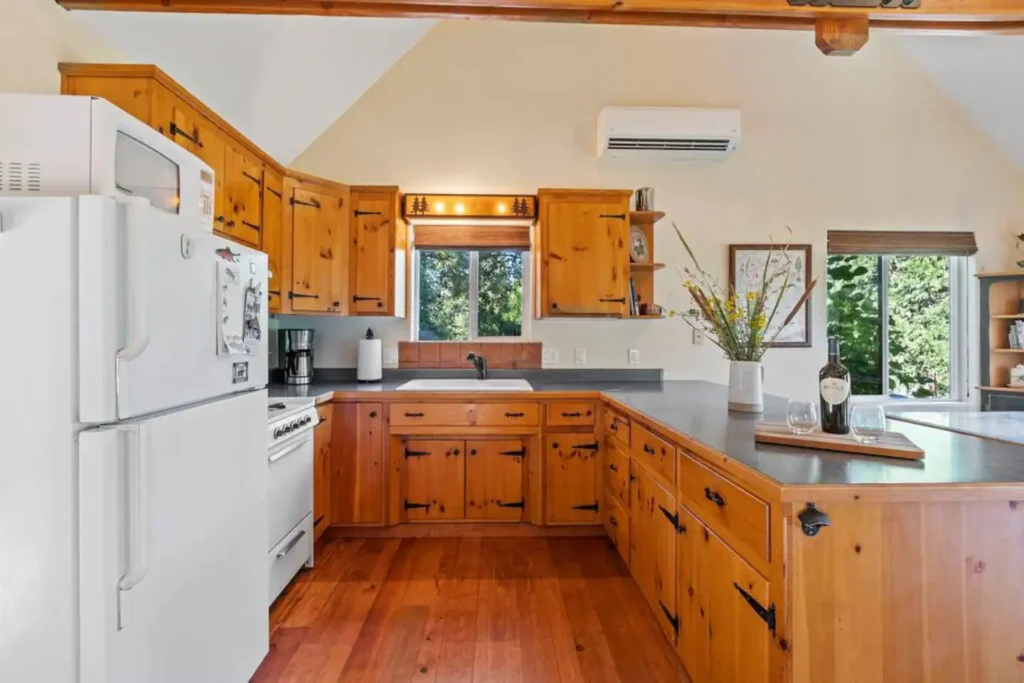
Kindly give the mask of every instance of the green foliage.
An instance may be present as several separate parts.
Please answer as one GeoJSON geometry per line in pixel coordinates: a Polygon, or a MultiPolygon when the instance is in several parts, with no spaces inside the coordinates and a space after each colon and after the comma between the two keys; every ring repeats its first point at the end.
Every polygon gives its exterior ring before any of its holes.
{"type": "Polygon", "coordinates": [[[895,256],[887,258],[889,289],[889,385],[883,393],[881,318],[879,310],[882,260],[879,256],[830,256],[828,262],[828,334],[841,340],[843,362],[851,372],[854,394],[889,394],[897,396],[944,397],[949,395],[949,258],[940,256],[895,256]]]}
{"type": "MultiPolygon", "coordinates": [[[[453,250],[419,251],[419,273],[420,325],[419,340],[465,340],[469,338],[470,310],[470,252],[453,250]]],[[[479,280],[477,306],[478,336],[522,336],[522,253],[517,251],[484,251],[479,253],[478,268],[479,280]]]]}
{"type": "Polygon", "coordinates": [[[479,282],[478,293],[478,336],[521,336],[522,328],[522,252],[514,251],[490,251],[480,253],[478,269],[479,282]]]}

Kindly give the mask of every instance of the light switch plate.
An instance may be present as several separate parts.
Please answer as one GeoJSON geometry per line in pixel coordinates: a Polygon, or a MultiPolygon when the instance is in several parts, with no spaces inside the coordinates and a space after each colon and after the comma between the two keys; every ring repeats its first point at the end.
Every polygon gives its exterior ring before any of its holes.
{"type": "Polygon", "coordinates": [[[581,365],[586,363],[586,349],[582,348],[576,348],[574,358],[575,364],[581,365]]]}
{"type": "Polygon", "coordinates": [[[545,364],[559,364],[559,354],[557,348],[543,348],[542,355],[542,362],[545,364]]]}
{"type": "Polygon", "coordinates": [[[640,361],[639,349],[629,349],[628,354],[628,363],[631,365],[639,365],[640,361]]]}
{"type": "Polygon", "coordinates": [[[692,332],[692,341],[694,345],[704,345],[705,336],[703,332],[699,330],[695,329],[692,332]]]}
{"type": "Polygon", "coordinates": [[[397,366],[399,359],[398,348],[386,348],[383,353],[383,360],[384,364],[397,366]]]}

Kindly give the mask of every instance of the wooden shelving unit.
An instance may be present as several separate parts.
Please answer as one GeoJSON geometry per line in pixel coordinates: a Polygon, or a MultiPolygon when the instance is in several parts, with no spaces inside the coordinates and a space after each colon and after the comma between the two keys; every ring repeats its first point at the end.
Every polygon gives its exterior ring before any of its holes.
{"type": "Polygon", "coordinates": [[[982,386],[977,387],[982,393],[982,408],[987,409],[1018,409],[1022,406],[1020,398],[1012,395],[1024,394],[1024,387],[1008,387],[1011,369],[1024,361],[1024,349],[1009,348],[1009,331],[1016,322],[1024,319],[1024,313],[1020,312],[1021,302],[1024,298],[1024,271],[998,271],[978,274],[980,286],[981,312],[983,322],[981,346],[989,351],[982,354],[981,375],[982,386]]]}
{"type": "MultiPolygon", "coordinates": [[[[630,225],[638,227],[642,230],[647,240],[650,256],[650,261],[643,263],[630,262],[630,276],[633,281],[637,294],[638,304],[655,304],[654,287],[654,273],[664,268],[665,264],[654,261],[655,252],[654,227],[656,223],[665,217],[665,213],[660,211],[632,211],[630,215],[630,225]]],[[[663,318],[663,315],[634,315],[629,318],[642,319],[652,319],[663,318]]]]}

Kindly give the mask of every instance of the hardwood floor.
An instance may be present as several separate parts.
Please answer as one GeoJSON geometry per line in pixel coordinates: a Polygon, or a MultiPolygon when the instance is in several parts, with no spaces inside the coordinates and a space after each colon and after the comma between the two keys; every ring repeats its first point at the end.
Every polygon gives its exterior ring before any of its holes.
{"type": "Polygon", "coordinates": [[[651,683],[688,681],[634,581],[606,538],[390,538],[334,539],[321,543],[314,570],[304,571],[271,607],[271,650],[254,677],[253,682],[301,681],[481,683],[495,680],[541,683],[549,681],[651,683]]]}

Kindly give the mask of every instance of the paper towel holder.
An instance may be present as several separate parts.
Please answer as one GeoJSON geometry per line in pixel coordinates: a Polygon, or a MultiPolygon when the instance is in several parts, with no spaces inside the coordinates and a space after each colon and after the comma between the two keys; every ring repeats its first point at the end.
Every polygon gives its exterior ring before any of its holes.
{"type": "Polygon", "coordinates": [[[380,339],[375,336],[372,328],[368,328],[364,338],[359,341],[357,368],[357,380],[362,383],[380,382],[382,378],[382,344],[380,339]]]}

